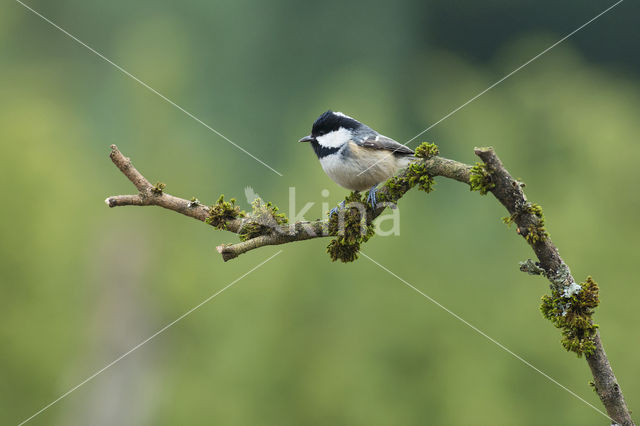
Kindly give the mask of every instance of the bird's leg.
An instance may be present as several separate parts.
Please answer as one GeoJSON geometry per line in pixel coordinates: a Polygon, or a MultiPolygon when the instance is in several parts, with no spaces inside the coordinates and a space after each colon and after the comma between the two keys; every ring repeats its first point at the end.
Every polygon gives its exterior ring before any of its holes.
{"type": "Polygon", "coordinates": [[[377,188],[375,184],[369,191],[367,198],[367,203],[368,201],[371,205],[372,209],[375,209],[377,202],[376,194],[377,190],[377,188]]]}
{"type": "Polygon", "coordinates": [[[337,214],[340,209],[345,207],[345,201],[343,200],[339,205],[330,210],[329,215],[330,218],[333,214],[337,214]]]}

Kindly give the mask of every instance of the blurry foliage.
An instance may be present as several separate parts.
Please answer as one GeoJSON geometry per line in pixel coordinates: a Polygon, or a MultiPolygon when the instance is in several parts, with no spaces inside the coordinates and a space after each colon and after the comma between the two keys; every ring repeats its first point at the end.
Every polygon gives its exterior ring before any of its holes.
{"type": "MultiPolygon", "coordinates": [[[[83,2],[71,0],[60,3],[34,1],[29,4],[281,172],[279,177],[15,3],[5,5],[0,18],[0,117],[2,198],[0,260],[2,283],[0,341],[0,423],[14,425],[275,252],[267,247],[224,264],[213,247],[237,237],[158,208],[105,208],[104,197],[134,190],[108,159],[108,145],[116,142],[152,182],[165,181],[173,194],[212,204],[220,193],[239,196],[248,185],[287,212],[288,186],[296,186],[298,207],[316,201],[307,219],[322,217],[320,203],[336,204],[346,193],[325,176],[310,149],[294,141],[307,133],[314,118],[328,108],[345,111],[403,143],[595,14],[583,7],[579,22],[544,27],[545,19],[515,10],[520,19],[536,23],[514,33],[511,19],[496,19],[480,31],[458,31],[469,41],[490,45],[494,52],[480,64],[424,26],[424,18],[460,27],[455,11],[474,2],[456,2],[448,14],[417,0],[397,3],[203,2],[83,2]],[[123,287],[136,296],[116,296],[123,287]]],[[[137,424],[311,425],[534,424],[601,424],[599,415],[364,259],[345,265],[331,262],[323,251],[327,241],[316,240],[282,247],[285,252],[33,420],[32,424],[109,424],[108,416],[119,413],[137,424]],[[136,387],[114,381],[120,368],[134,361],[146,366],[126,376],[136,387]]],[[[510,171],[527,182],[528,199],[545,205],[546,227],[576,275],[594,275],[600,285],[602,303],[596,314],[605,346],[632,409],[640,400],[636,304],[640,291],[636,278],[640,167],[640,90],[637,69],[595,60],[583,38],[600,37],[600,29],[628,16],[627,2],[426,133],[421,139],[436,142],[444,156],[472,164],[474,146],[493,145],[510,171]]],[[[547,283],[518,272],[518,262],[532,255],[524,242],[499,222],[504,212],[491,197],[473,197],[458,183],[438,179],[438,190],[428,196],[414,190],[401,200],[401,236],[372,238],[365,252],[597,406],[600,401],[587,387],[588,368],[559,349],[557,333],[537,313],[537,302],[547,283]]],[[[535,7],[549,17],[575,15],[572,7],[538,2],[535,7]]],[[[607,43],[616,46],[623,37],[609,29],[607,43]]],[[[239,197],[242,210],[251,205],[239,197]]]]}

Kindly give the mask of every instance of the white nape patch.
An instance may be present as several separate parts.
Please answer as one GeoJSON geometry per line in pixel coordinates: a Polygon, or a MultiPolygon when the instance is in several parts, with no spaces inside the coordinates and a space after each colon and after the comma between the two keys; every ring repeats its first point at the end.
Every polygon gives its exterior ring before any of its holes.
{"type": "Polygon", "coordinates": [[[570,284],[570,286],[564,289],[563,292],[562,296],[566,298],[569,298],[575,294],[579,293],[582,289],[582,287],[578,284],[574,282],[570,284]]]}
{"type": "Polygon", "coordinates": [[[324,147],[329,148],[337,148],[342,146],[348,142],[352,137],[351,131],[345,128],[341,127],[339,129],[317,137],[316,139],[319,144],[324,147]]]}
{"type": "Polygon", "coordinates": [[[355,120],[354,118],[345,114],[341,112],[334,112],[334,115],[355,120]]]}

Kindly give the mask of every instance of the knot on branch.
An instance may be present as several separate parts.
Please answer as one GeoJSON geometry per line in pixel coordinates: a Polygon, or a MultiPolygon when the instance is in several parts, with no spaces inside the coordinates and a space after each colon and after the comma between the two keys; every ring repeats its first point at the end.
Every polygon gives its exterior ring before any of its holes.
{"type": "Polygon", "coordinates": [[[554,288],[551,295],[543,295],[540,309],[544,317],[548,319],[558,328],[562,330],[562,336],[561,343],[566,350],[576,353],[579,358],[583,355],[589,356],[593,354],[596,348],[594,340],[598,325],[593,323],[592,316],[599,303],[599,289],[597,283],[589,276],[585,282],[579,284],[573,283],[564,289],[554,288]]]}

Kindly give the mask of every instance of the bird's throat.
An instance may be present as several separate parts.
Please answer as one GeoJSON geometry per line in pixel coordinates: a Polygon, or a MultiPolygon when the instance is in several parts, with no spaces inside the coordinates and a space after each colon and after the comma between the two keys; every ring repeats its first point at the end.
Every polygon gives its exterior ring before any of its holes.
{"type": "Polygon", "coordinates": [[[310,142],[312,147],[318,158],[322,158],[335,153],[339,151],[341,147],[326,147],[322,145],[315,140],[314,140],[310,142]]]}

